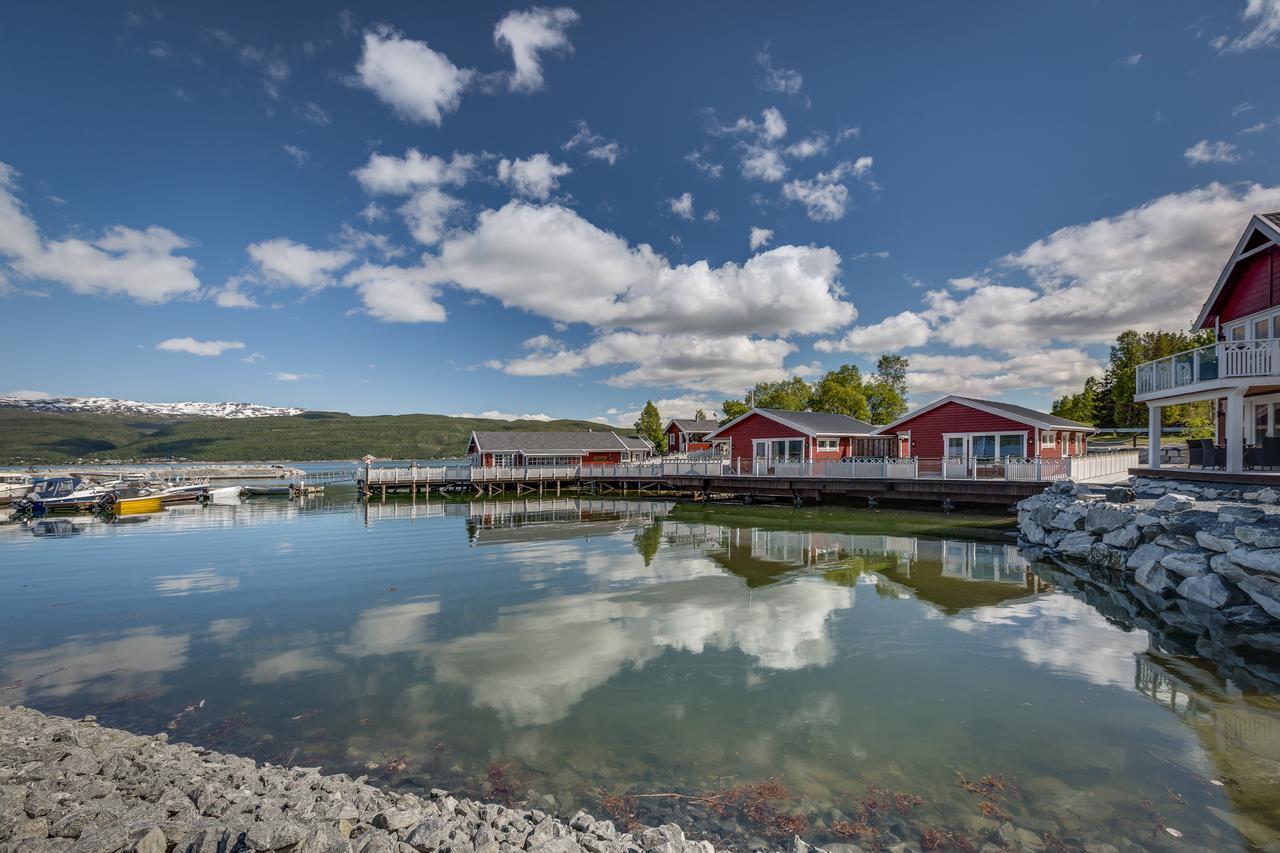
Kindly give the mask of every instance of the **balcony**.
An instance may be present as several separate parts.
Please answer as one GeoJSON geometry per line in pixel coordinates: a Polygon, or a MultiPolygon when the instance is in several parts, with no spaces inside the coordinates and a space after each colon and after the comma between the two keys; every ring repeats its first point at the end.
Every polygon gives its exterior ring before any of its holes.
{"type": "Polygon", "coordinates": [[[1135,395],[1140,397],[1185,389],[1195,390],[1215,384],[1226,385],[1242,384],[1231,380],[1280,376],[1280,338],[1266,340],[1222,342],[1178,353],[1139,365],[1136,370],[1135,395]]]}

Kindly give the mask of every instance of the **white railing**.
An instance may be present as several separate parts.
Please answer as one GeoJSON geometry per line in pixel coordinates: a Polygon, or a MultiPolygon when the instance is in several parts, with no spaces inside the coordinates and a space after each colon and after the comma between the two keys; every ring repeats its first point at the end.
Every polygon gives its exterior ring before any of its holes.
{"type": "Polygon", "coordinates": [[[1280,339],[1222,342],[1178,353],[1138,365],[1135,378],[1136,395],[1142,395],[1172,390],[1202,382],[1223,379],[1276,376],[1280,374],[1280,339]]]}
{"type": "Polygon", "coordinates": [[[1064,460],[1070,464],[1066,475],[1076,481],[1083,481],[1109,475],[1126,473],[1131,468],[1138,467],[1138,449],[1124,450],[1093,453],[1064,460]]]}

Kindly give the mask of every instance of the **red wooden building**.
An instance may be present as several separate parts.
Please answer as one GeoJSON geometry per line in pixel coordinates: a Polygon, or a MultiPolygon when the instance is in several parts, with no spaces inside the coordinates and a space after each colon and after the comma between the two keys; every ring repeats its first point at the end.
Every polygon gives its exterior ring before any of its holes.
{"type": "Polygon", "coordinates": [[[719,422],[714,419],[672,419],[665,429],[666,453],[680,453],[709,450],[711,446],[706,437],[719,428],[719,422]]]}
{"type": "Polygon", "coordinates": [[[878,430],[878,434],[895,436],[899,444],[898,455],[927,459],[1061,458],[1086,454],[1088,436],[1097,431],[1091,426],[1009,403],[976,399],[950,395],[920,408],[878,430]]]}
{"type": "MultiPolygon", "coordinates": [[[[1236,473],[1257,460],[1246,460],[1245,446],[1272,444],[1280,429],[1280,212],[1253,215],[1191,327],[1196,330],[1213,330],[1216,343],[1145,363],[1137,367],[1135,402],[1146,403],[1149,409],[1150,464],[1159,468],[1162,410],[1164,406],[1213,400],[1218,416],[1217,442],[1225,447],[1225,470],[1236,473]]],[[[1274,461],[1268,453],[1267,468],[1274,461]]]]}
{"type": "Polygon", "coordinates": [[[722,447],[735,463],[750,465],[753,459],[767,463],[824,459],[836,459],[855,456],[878,456],[893,455],[893,442],[874,436],[877,427],[860,420],[837,414],[755,408],[709,434],[705,439],[714,446],[722,447]]]}
{"type": "Polygon", "coordinates": [[[467,451],[474,467],[574,466],[582,464],[615,464],[646,460],[653,456],[654,449],[649,441],[634,435],[621,436],[609,431],[529,431],[472,431],[467,451]]]}

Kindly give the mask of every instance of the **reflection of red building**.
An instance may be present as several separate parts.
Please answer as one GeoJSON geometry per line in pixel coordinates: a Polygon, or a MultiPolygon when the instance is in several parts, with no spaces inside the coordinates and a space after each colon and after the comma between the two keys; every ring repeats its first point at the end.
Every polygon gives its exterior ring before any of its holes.
{"type": "Polygon", "coordinates": [[[634,435],[621,436],[609,431],[556,432],[552,431],[523,432],[517,431],[472,431],[467,452],[475,467],[573,466],[581,464],[615,464],[646,460],[653,456],[653,448],[649,441],[634,435]]]}
{"type": "Polygon", "coordinates": [[[1059,458],[1082,455],[1087,451],[1087,437],[1097,430],[1087,425],[1013,404],[967,398],[952,395],[933,402],[880,429],[880,434],[898,437],[901,455],[927,459],[956,458],[1059,458]]]}
{"type": "Polygon", "coordinates": [[[874,436],[875,426],[856,419],[836,414],[754,408],[746,414],[724,425],[706,437],[707,442],[726,448],[727,454],[738,464],[750,464],[751,460],[761,460],[767,463],[867,456],[894,456],[895,442],[888,438],[874,436]]]}
{"type": "Polygon", "coordinates": [[[712,419],[673,419],[669,423],[665,431],[667,453],[679,453],[709,450],[711,446],[706,437],[719,428],[719,421],[712,419]]]}

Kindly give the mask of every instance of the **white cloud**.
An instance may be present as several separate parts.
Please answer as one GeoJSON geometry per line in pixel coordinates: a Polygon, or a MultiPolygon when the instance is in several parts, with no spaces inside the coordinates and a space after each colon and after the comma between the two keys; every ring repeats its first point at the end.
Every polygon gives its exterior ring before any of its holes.
{"type": "Polygon", "coordinates": [[[712,162],[706,159],[706,154],[704,149],[698,149],[688,154],[683,158],[701,172],[713,179],[717,179],[721,177],[724,168],[722,164],[712,162]]]}
{"type": "MultiPolygon", "coordinates": [[[[692,419],[696,412],[701,410],[710,418],[719,418],[721,401],[704,396],[682,395],[677,397],[652,400],[659,412],[664,423],[674,418],[692,419]]],[[[603,414],[588,419],[609,425],[631,429],[642,413],[643,406],[638,404],[628,408],[610,408],[603,414]]]]}
{"type": "Polygon", "coordinates": [[[47,241],[16,195],[18,171],[0,162],[0,258],[8,258],[8,270],[20,277],[63,284],[74,292],[84,294],[123,295],[144,303],[161,303],[180,296],[194,295],[202,286],[194,273],[195,260],[173,253],[191,247],[191,243],[166,228],[154,226],[141,230],[119,225],[107,228],[99,238],[90,240],[75,238],[47,241]]]}
{"type": "Polygon", "coordinates": [[[473,75],[472,70],[458,68],[443,54],[432,50],[426,43],[408,39],[390,27],[381,26],[364,33],[363,51],[356,68],[359,84],[372,92],[405,120],[440,125],[444,114],[458,109],[463,92],[473,75]]]}
{"type": "Polygon", "coordinates": [[[295,166],[300,169],[306,164],[310,157],[309,152],[296,145],[286,144],[281,146],[283,151],[293,160],[295,166]]]}
{"type": "Polygon", "coordinates": [[[333,283],[333,274],[351,262],[355,258],[351,252],[338,250],[318,250],[285,238],[277,238],[252,244],[247,249],[248,254],[257,263],[264,278],[273,283],[292,285],[308,289],[319,289],[333,283]]]}
{"type": "Polygon", "coordinates": [[[553,51],[573,52],[566,33],[567,28],[579,21],[579,16],[573,9],[566,7],[549,8],[534,7],[526,11],[513,11],[504,16],[494,28],[494,42],[510,50],[515,68],[509,80],[509,87],[514,91],[530,92],[542,89],[544,84],[540,53],[553,51]]]}
{"type": "Polygon", "coordinates": [[[762,118],[761,133],[764,139],[771,142],[781,139],[787,132],[788,126],[780,111],[775,107],[767,107],[762,112],[762,118]]]}
{"type": "Polygon", "coordinates": [[[241,358],[240,361],[247,364],[254,364],[266,357],[263,353],[257,352],[255,351],[246,356],[241,358]]]}
{"type": "Polygon", "coordinates": [[[306,102],[303,106],[299,108],[299,113],[303,119],[318,126],[326,126],[331,124],[331,120],[327,112],[317,104],[313,102],[306,102]]]}
{"type": "Polygon", "coordinates": [[[912,311],[904,311],[874,324],[852,328],[839,340],[817,340],[814,345],[815,349],[824,352],[853,352],[867,354],[875,354],[922,346],[929,341],[930,327],[924,318],[912,311]]]}
{"type": "Polygon", "coordinates": [[[833,330],[853,320],[856,314],[838,282],[840,258],[831,248],[783,246],[755,255],[742,265],[728,263],[713,268],[705,261],[673,266],[646,244],[632,248],[620,236],[602,230],[562,205],[533,205],[513,200],[500,209],[483,211],[472,231],[452,234],[442,243],[438,257],[426,261],[436,280],[499,299],[504,305],[534,312],[555,321],[661,332],[696,332],[706,334],[806,334],[833,330]]]}
{"type": "Polygon", "coordinates": [[[1116,61],[1120,64],[1132,67],[1138,65],[1141,61],[1143,57],[1143,53],[1136,53],[1134,54],[1125,56],[1116,61]]]}
{"type": "Polygon", "coordinates": [[[377,319],[389,322],[443,322],[448,318],[444,307],[437,302],[437,290],[426,271],[421,267],[384,266],[366,263],[348,272],[344,278],[344,284],[355,288],[359,294],[367,312],[377,319]]]}
{"type": "Polygon", "coordinates": [[[667,199],[667,203],[672,213],[685,219],[690,220],[694,219],[694,212],[693,197],[691,193],[685,192],[680,197],[667,199]]]}
{"type": "Polygon", "coordinates": [[[617,141],[607,139],[601,135],[592,131],[586,121],[581,120],[577,121],[577,130],[574,136],[563,144],[560,149],[565,151],[581,148],[587,157],[608,162],[611,166],[616,164],[621,152],[621,147],[617,141]]]}
{"type": "Polygon", "coordinates": [[[1245,101],[1234,106],[1231,111],[1231,115],[1233,118],[1250,111],[1256,108],[1251,102],[1245,101]]]}
{"type": "Polygon", "coordinates": [[[800,72],[793,70],[773,66],[772,58],[767,45],[757,55],[757,61],[765,72],[761,85],[764,90],[792,95],[798,94],[802,86],[803,78],[800,72]]]}
{"type": "Polygon", "coordinates": [[[320,374],[299,373],[285,372],[276,372],[270,375],[277,381],[282,381],[291,382],[304,381],[310,379],[321,378],[320,374]]]}
{"type": "Polygon", "coordinates": [[[221,289],[217,290],[214,295],[215,304],[219,307],[230,308],[259,308],[259,304],[249,295],[240,290],[247,277],[237,276],[228,280],[221,289]]]}
{"type": "Polygon", "coordinates": [[[1165,195],[1117,215],[1061,229],[1002,259],[1003,268],[1025,272],[1031,285],[982,284],[960,294],[938,291],[928,293],[926,316],[939,340],[958,346],[1023,346],[1055,340],[1097,344],[1112,340],[1120,331],[1188,328],[1252,214],[1259,211],[1280,209],[1280,186],[1211,184],[1201,188],[1165,195]]]}
{"type": "Polygon", "coordinates": [[[461,186],[465,184],[476,164],[475,156],[454,152],[448,161],[436,155],[423,155],[415,148],[408,148],[402,158],[393,155],[373,154],[365,165],[352,172],[365,191],[372,195],[407,195],[422,189],[447,185],[461,186]]]}
{"type": "Polygon", "coordinates": [[[1241,20],[1252,27],[1248,32],[1233,39],[1223,36],[1214,40],[1213,45],[1223,52],[1236,53],[1275,45],[1280,35],[1280,0],[1247,0],[1245,7],[1241,14],[1241,20]]]}
{"type": "Polygon", "coordinates": [[[992,357],[977,355],[935,355],[918,353],[909,356],[908,389],[913,397],[956,393],[983,397],[998,396],[1011,392],[1046,388],[1053,395],[1078,390],[1087,377],[1102,375],[1102,365],[1081,349],[1069,347],[1029,349],[1013,357],[992,357]]]}
{"type": "Polygon", "coordinates": [[[828,149],[829,143],[828,137],[822,133],[817,133],[807,138],[802,139],[788,146],[783,150],[786,155],[795,159],[805,159],[825,153],[828,149]]]}
{"type": "Polygon", "coordinates": [[[740,163],[741,174],[747,179],[774,182],[782,180],[787,172],[787,167],[778,150],[774,148],[748,144],[744,148],[744,155],[740,163]]]}
{"type": "Polygon", "coordinates": [[[376,202],[370,202],[366,207],[361,210],[358,215],[368,224],[372,224],[386,218],[386,210],[376,202]]]}
{"type": "Polygon", "coordinates": [[[767,245],[772,241],[774,234],[773,230],[765,228],[757,227],[752,226],[750,230],[749,239],[749,247],[753,251],[767,245]]]}
{"type": "Polygon", "coordinates": [[[451,415],[451,417],[487,419],[504,421],[527,420],[546,422],[556,419],[544,413],[533,413],[519,414],[503,412],[498,410],[487,410],[479,413],[464,412],[451,415]]]}
{"type": "Polygon", "coordinates": [[[195,355],[209,357],[220,356],[224,351],[244,349],[245,343],[238,341],[232,341],[214,340],[202,341],[189,337],[166,339],[155,346],[157,350],[176,352],[183,352],[195,355]]]}
{"type": "Polygon", "coordinates": [[[1192,164],[1219,163],[1234,163],[1241,159],[1237,148],[1234,144],[1224,141],[1210,142],[1206,139],[1203,139],[1184,151],[1184,155],[1188,162],[1192,164]]]}
{"type": "Polygon", "coordinates": [[[553,162],[548,153],[537,153],[526,159],[511,160],[504,158],[500,160],[497,166],[497,176],[499,181],[509,184],[520,195],[539,200],[546,200],[558,186],[559,179],[573,171],[567,164],[553,162]]]}
{"type": "Polygon", "coordinates": [[[797,347],[782,338],[762,339],[743,335],[721,336],[694,334],[667,335],[624,331],[601,334],[581,349],[544,349],[500,364],[502,371],[515,376],[543,376],[572,374],[584,369],[606,366],[621,366],[629,368],[607,378],[604,383],[617,387],[632,387],[641,385],[676,386],[698,391],[737,394],[757,381],[784,379],[798,371],[784,367],[784,361],[797,347]]]}
{"type": "Polygon", "coordinates": [[[811,180],[792,180],[783,186],[783,198],[802,203],[805,207],[807,216],[814,221],[837,221],[845,215],[849,194],[847,186],[842,181],[847,177],[866,177],[873,163],[872,157],[863,156],[852,162],[846,161],[839,163],[830,171],[820,172],[811,180]]]}
{"type": "Polygon", "coordinates": [[[702,218],[704,222],[720,222],[721,217],[717,209],[711,209],[704,214],[702,218]]]}
{"type": "Polygon", "coordinates": [[[439,241],[449,217],[463,202],[436,188],[429,188],[421,191],[412,196],[399,210],[406,222],[407,227],[416,240],[425,245],[433,245],[439,241]]]}
{"type": "Polygon", "coordinates": [[[375,253],[384,258],[397,257],[406,253],[404,249],[392,243],[390,237],[385,234],[363,231],[344,222],[335,238],[336,243],[345,249],[357,254],[368,252],[375,253]]]}

